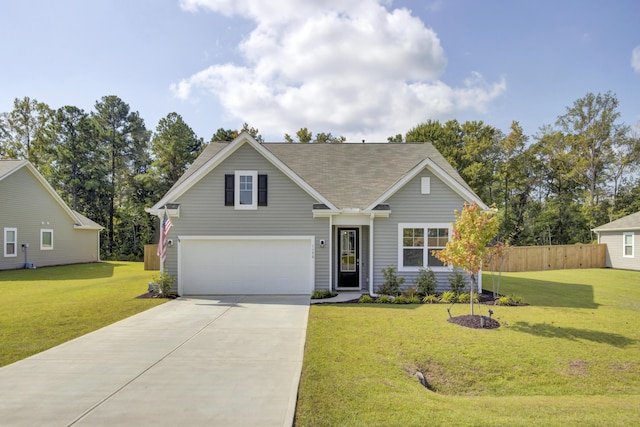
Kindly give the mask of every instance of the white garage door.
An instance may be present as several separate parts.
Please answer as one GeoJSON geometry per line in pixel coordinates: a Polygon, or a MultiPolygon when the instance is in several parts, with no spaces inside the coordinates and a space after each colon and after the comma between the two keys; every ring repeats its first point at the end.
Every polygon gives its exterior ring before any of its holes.
{"type": "Polygon", "coordinates": [[[268,237],[180,237],[178,254],[179,258],[179,294],[184,295],[296,294],[308,294],[312,292],[314,278],[313,261],[313,237],[305,236],[270,236],[268,237]]]}

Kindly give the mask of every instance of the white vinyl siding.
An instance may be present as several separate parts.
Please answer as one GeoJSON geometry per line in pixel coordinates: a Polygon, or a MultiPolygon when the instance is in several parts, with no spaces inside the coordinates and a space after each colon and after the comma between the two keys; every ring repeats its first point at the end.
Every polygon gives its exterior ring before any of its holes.
{"type": "Polygon", "coordinates": [[[17,257],[17,228],[6,227],[4,230],[4,257],[17,257]]]}
{"type": "Polygon", "coordinates": [[[632,232],[626,232],[624,233],[623,234],[623,257],[632,258],[634,258],[634,233],[632,232]]]}

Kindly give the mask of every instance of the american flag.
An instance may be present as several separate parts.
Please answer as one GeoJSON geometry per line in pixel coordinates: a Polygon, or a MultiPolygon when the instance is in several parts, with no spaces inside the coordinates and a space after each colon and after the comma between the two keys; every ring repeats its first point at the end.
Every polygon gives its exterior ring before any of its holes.
{"type": "Polygon", "coordinates": [[[157,253],[163,263],[164,263],[166,257],[167,237],[169,232],[172,227],[172,224],[167,213],[167,211],[165,208],[164,216],[161,225],[159,242],[158,246],[157,253]]]}

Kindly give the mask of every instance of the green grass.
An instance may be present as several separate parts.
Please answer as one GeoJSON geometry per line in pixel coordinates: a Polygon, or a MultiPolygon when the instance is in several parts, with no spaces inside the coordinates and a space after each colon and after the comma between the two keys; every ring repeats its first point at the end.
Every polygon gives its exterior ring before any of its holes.
{"type": "MultiPolygon", "coordinates": [[[[296,417],[297,426],[421,426],[425,425],[462,426],[623,426],[637,424],[640,411],[640,272],[592,269],[503,274],[501,293],[521,294],[530,305],[522,307],[491,306],[502,327],[492,330],[473,330],[446,322],[448,305],[389,305],[383,304],[315,305],[311,307],[296,417]],[[434,391],[426,390],[411,374],[417,370],[423,372],[434,391]]],[[[456,304],[452,309],[453,316],[469,313],[469,305],[456,304]]],[[[476,306],[476,313],[488,314],[488,305],[476,306]]],[[[490,275],[484,275],[485,288],[491,288],[490,275]]]]}
{"type": "Polygon", "coordinates": [[[100,328],[164,302],[164,299],[134,299],[147,291],[147,284],[155,272],[143,270],[143,263],[123,262],[105,262],[100,263],[53,267],[29,270],[0,271],[0,367],[19,360],[100,328]]]}

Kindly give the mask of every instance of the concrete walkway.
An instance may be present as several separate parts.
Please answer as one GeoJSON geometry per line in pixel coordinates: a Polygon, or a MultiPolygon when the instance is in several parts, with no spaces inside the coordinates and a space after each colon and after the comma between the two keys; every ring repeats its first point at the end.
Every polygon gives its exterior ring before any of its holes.
{"type": "Polygon", "coordinates": [[[10,426],[275,426],[292,426],[302,363],[310,298],[293,296],[279,297],[256,297],[184,298],[174,300],[54,348],[0,369],[0,424],[10,426]]]}

